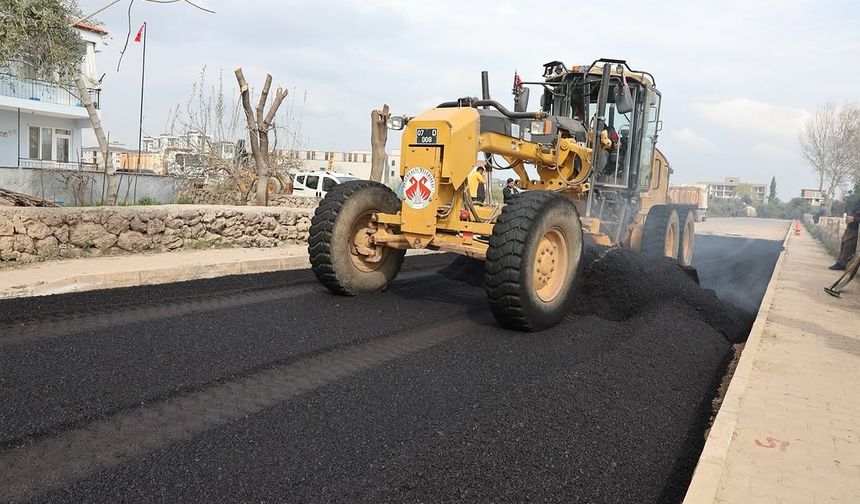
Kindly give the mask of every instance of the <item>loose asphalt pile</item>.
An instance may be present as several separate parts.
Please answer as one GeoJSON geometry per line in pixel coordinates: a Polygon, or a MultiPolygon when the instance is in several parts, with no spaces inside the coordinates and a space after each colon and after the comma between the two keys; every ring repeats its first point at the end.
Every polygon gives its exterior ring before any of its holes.
{"type": "MultiPolygon", "coordinates": [[[[696,269],[681,267],[670,259],[648,256],[617,247],[588,246],[584,251],[577,298],[572,313],[563,325],[550,331],[554,333],[594,334],[599,339],[609,334],[620,351],[615,357],[627,360],[622,366],[617,361],[603,369],[578,370],[573,376],[607,387],[596,394],[607,394],[604,404],[611,404],[612,391],[632,374],[638,383],[619,393],[626,396],[637,389],[642,396],[620,408],[616,405],[600,413],[629,429],[652,428],[648,435],[651,442],[662,438],[665,444],[651,452],[649,466],[655,471],[647,483],[640,479],[641,488],[662,489],[659,495],[615,496],[616,502],[676,502],[682,498],[702,448],[712,401],[731,355],[731,344],[746,340],[761,296],[740,308],[719,298],[716,291],[701,287],[696,269]],[[660,409],[677,407],[664,402],[671,396],[680,398],[682,406],[668,416],[660,409]],[[671,470],[659,463],[662,457],[675,460],[671,470]],[[681,409],[687,416],[674,417],[681,409]],[[643,403],[654,400],[652,407],[643,403]]],[[[445,276],[480,287],[483,280],[483,263],[460,256],[439,272],[445,276]]],[[[759,259],[744,259],[737,271],[752,267],[766,285],[773,263],[761,265],[759,259]]],[[[628,456],[616,452],[617,459],[609,464],[624,466],[628,456]]],[[[765,252],[775,259],[778,249],[770,247],[765,252]]],[[[610,436],[616,426],[609,426],[605,434],[610,436]]],[[[648,443],[641,438],[630,443],[648,443]]],[[[626,485],[616,481],[620,489],[626,485]]]]}
{"type": "MultiPolygon", "coordinates": [[[[61,454],[65,446],[101,447],[110,440],[88,438],[79,429],[96,420],[119,427],[123,416],[151,417],[160,405],[193,403],[231,394],[232,384],[251,377],[268,377],[312,359],[322,359],[340,378],[324,381],[290,400],[279,400],[264,389],[251,391],[264,409],[229,422],[201,427],[193,416],[177,427],[167,418],[160,432],[192,429],[193,437],[148,451],[137,447],[159,437],[159,432],[128,434],[129,453],[97,469],[73,467],[33,499],[44,502],[110,502],[133,501],[208,502],[678,502],[683,497],[701,448],[713,398],[735,340],[742,338],[749,322],[671,262],[613,249],[587,250],[577,306],[561,325],[540,333],[525,334],[500,328],[490,315],[482,286],[483,264],[448,255],[409,257],[399,278],[382,294],[347,298],[329,295],[305,270],[44,298],[31,305],[14,300],[0,304],[0,317],[0,343],[0,459],[24,475],[37,459],[15,459],[45,441],[61,454]],[[428,347],[352,372],[361,361],[338,358],[358,348],[419,337],[432,338],[428,347]]],[[[238,386],[223,408],[236,407],[249,392],[238,386]]],[[[61,475],[75,459],[54,456],[52,470],[61,475]]],[[[707,261],[706,247],[696,252],[707,261]]]]}
{"type": "Polygon", "coordinates": [[[593,314],[609,320],[625,320],[642,313],[663,306],[670,306],[681,316],[691,315],[701,320],[730,342],[734,343],[746,340],[752,321],[748,314],[731,304],[720,299],[714,290],[702,288],[695,268],[683,268],[670,259],[644,255],[623,248],[594,246],[586,248],[583,258],[582,284],[574,311],[581,314],[593,314]]]}

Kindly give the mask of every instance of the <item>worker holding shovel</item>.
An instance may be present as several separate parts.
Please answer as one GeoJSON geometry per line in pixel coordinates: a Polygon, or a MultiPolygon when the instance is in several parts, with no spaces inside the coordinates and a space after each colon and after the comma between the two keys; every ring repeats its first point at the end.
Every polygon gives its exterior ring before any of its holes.
{"type": "Polygon", "coordinates": [[[840,253],[836,263],[828,269],[835,270],[844,271],[851,257],[854,256],[857,250],[858,230],[858,225],[860,225],[860,200],[854,206],[849,214],[846,216],[847,226],[842,238],[841,243],[840,253]]]}
{"type": "Polygon", "coordinates": [[[827,293],[836,297],[840,297],[840,292],[855,276],[860,268],[860,255],[857,255],[858,229],[860,226],[860,201],[858,201],[846,217],[847,225],[846,231],[843,235],[841,243],[840,253],[836,263],[829,268],[832,270],[844,271],[843,275],[833,284],[825,289],[827,293]]]}

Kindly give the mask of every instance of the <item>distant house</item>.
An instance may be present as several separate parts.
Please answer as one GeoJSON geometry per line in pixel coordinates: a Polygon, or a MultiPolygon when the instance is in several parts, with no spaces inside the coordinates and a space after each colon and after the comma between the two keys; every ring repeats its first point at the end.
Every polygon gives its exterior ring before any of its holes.
{"type": "Polygon", "coordinates": [[[801,190],[801,198],[807,202],[812,206],[820,206],[824,198],[822,190],[805,188],[801,190]]]}
{"type": "MultiPolygon", "coordinates": [[[[210,149],[215,149],[214,155],[227,159],[232,158],[235,152],[235,144],[224,142],[215,142],[207,135],[195,131],[191,131],[179,134],[163,133],[156,137],[150,136],[143,136],[141,141],[140,170],[145,171],[150,171],[157,174],[183,176],[206,176],[206,171],[203,165],[203,154],[209,154],[210,149]]],[[[132,171],[137,167],[137,151],[129,152],[127,164],[132,171]]]]}
{"type": "Polygon", "coordinates": [[[705,186],[709,197],[714,198],[725,198],[730,199],[742,197],[737,188],[744,186],[749,187],[753,195],[754,203],[764,203],[768,186],[767,184],[751,183],[742,183],[739,177],[725,177],[722,182],[698,182],[698,185],[705,186]]]}
{"type": "MultiPolygon", "coordinates": [[[[88,146],[81,149],[81,158],[82,164],[88,167],[93,167],[99,171],[104,171],[104,163],[103,156],[98,146],[88,146]]],[[[123,144],[112,140],[109,144],[109,155],[113,167],[117,170],[121,168],[122,164],[122,156],[128,153],[129,149],[123,144]]]]}
{"type": "MultiPolygon", "coordinates": [[[[157,136],[143,136],[141,142],[142,147],[141,170],[151,170],[157,173],[165,173],[186,176],[205,175],[202,166],[204,155],[219,157],[226,160],[233,159],[243,149],[247,149],[242,142],[217,141],[205,134],[193,130],[181,133],[163,133],[157,136]]],[[[309,171],[328,170],[367,179],[371,176],[371,151],[359,150],[344,152],[308,149],[295,150],[289,149],[277,149],[274,154],[274,161],[289,159],[290,171],[309,171]]],[[[383,180],[392,180],[398,178],[400,171],[400,149],[388,152],[383,180]]],[[[127,155],[127,165],[133,170],[136,165],[136,151],[129,151],[127,155]]]]}
{"type": "MultiPolygon", "coordinates": [[[[44,81],[36,78],[30,66],[25,62],[9,62],[10,70],[0,74],[0,167],[43,169],[79,168],[82,162],[82,130],[91,127],[88,115],[77,95],[77,89],[73,83],[60,84],[44,81]]],[[[91,98],[99,109],[100,88],[99,75],[96,69],[95,55],[102,50],[107,31],[91,23],[83,22],[73,26],[87,45],[81,68],[91,98]]]]}

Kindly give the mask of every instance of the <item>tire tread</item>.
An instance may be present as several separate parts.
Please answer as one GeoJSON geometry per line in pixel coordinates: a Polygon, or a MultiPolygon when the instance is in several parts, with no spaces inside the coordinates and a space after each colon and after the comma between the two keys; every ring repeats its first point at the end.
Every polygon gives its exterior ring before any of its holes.
{"type": "MultiPolygon", "coordinates": [[[[355,295],[356,293],[343,285],[338,277],[333,263],[332,250],[332,239],[337,217],[347,201],[351,197],[357,192],[370,187],[381,187],[395,195],[386,185],[377,182],[368,180],[360,180],[346,182],[338,185],[328,192],[315,211],[311,221],[308,242],[308,252],[312,270],[320,283],[334,293],[342,295],[355,295]]],[[[403,259],[403,254],[396,254],[396,260],[402,263],[403,259]]]]}

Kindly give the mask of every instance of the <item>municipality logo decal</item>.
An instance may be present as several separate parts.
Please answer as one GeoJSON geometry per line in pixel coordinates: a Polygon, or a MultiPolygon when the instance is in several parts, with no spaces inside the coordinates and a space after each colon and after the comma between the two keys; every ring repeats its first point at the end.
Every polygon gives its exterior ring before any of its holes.
{"type": "Polygon", "coordinates": [[[404,176],[404,200],[407,205],[414,209],[423,209],[429,206],[433,195],[436,189],[436,183],[434,175],[428,170],[424,168],[411,168],[404,176]]]}

